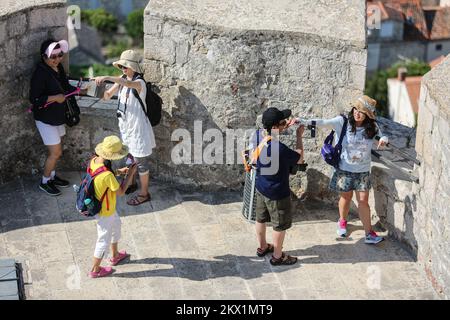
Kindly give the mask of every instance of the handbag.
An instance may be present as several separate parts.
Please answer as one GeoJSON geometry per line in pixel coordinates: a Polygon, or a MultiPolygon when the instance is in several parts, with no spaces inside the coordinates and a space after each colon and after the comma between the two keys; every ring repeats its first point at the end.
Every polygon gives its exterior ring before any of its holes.
{"type": "Polygon", "coordinates": [[[340,160],[342,149],[342,142],[347,130],[347,126],[348,120],[344,115],[340,115],[344,118],[344,123],[342,129],[339,139],[336,145],[334,147],[332,144],[334,136],[334,130],[331,131],[324,141],[324,143],[321,149],[321,154],[326,163],[333,166],[333,167],[338,168],[340,160]]]}
{"type": "MultiPolygon", "coordinates": [[[[70,127],[72,127],[76,125],[80,122],[80,109],[74,96],[70,96],[65,98],[65,124],[70,127]]],[[[63,95],[65,95],[65,91],[61,85],[61,84],[51,73],[51,75],[57,82],[61,90],[63,95]]]]}

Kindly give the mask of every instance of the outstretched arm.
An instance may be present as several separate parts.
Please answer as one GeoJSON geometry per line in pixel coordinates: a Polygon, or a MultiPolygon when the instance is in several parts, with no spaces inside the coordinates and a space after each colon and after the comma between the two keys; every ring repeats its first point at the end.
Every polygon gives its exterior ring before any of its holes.
{"type": "Polygon", "coordinates": [[[296,163],[300,164],[304,163],[304,151],[302,138],[305,128],[303,125],[301,125],[297,128],[296,133],[296,152],[300,154],[300,158],[298,162],[296,163]]]}
{"type": "Polygon", "coordinates": [[[142,88],[141,81],[137,80],[134,81],[125,79],[126,78],[119,77],[101,76],[99,77],[95,77],[96,84],[99,85],[106,81],[114,82],[116,84],[133,89],[135,89],[140,93],[142,88]]]}

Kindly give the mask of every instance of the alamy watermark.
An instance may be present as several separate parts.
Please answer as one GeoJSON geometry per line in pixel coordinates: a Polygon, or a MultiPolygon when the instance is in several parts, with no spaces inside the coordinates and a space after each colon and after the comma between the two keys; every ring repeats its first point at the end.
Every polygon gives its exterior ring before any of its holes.
{"type": "MultiPolygon", "coordinates": [[[[262,140],[263,130],[247,129],[227,129],[224,131],[214,128],[209,128],[203,132],[203,126],[202,121],[194,121],[193,137],[191,131],[184,128],[179,128],[173,131],[171,137],[171,141],[178,143],[172,148],[171,155],[171,160],[173,164],[178,165],[182,164],[193,165],[238,164],[242,163],[242,153],[245,149],[252,151],[262,140]]],[[[276,138],[271,143],[270,153],[265,147],[262,151],[258,159],[261,165],[261,173],[267,175],[272,175],[278,173],[279,163],[279,144],[275,132],[271,135],[276,138]]]]}

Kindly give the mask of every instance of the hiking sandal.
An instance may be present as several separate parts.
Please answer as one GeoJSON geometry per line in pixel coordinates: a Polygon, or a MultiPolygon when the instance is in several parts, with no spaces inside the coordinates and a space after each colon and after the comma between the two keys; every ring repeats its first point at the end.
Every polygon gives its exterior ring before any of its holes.
{"type": "Polygon", "coordinates": [[[298,257],[293,257],[289,255],[288,255],[283,252],[281,257],[279,258],[275,258],[272,254],[272,258],[270,260],[270,264],[275,266],[282,265],[292,265],[296,263],[298,259],[296,258],[298,257]]]}
{"type": "Polygon", "coordinates": [[[257,248],[257,252],[256,253],[258,257],[263,257],[267,254],[273,252],[274,252],[274,246],[272,244],[268,243],[267,245],[268,245],[266,249],[264,250],[260,249],[262,248],[257,248]]]}

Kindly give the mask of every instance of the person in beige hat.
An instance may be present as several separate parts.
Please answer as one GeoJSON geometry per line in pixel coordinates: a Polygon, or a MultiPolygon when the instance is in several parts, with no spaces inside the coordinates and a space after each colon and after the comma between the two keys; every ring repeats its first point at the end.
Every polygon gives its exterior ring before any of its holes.
{"type": "MultiPolygon", "coordinates": [[[[121,136],[124,142],[129,148],[130,153],[138,164],[138,170],[140,185],[140,191],[126,203],[130,205],[139,205],[145,202],[150,201],[151,197],[148,190],[149,184],[149,171],[150,165],[149,158],[156,145],[153,129],[148,118],[144,112],[143,107],[136,97],[137,93],[144,105],[147,92],[146,84],[143,78],[143,72],[140,64],[141,58],[139,54],[132,50],[126,50],[121,55],[119,60],[112,64],[123,72],[123,77],[112,77],[106,76],[100,77],[96,77],[95,80],[98,85],[106,81],[110,81],[115,83],[104,95],[105,100],[110,99],[113,95],[117,94],[119,98],[118,107],[116,111],[118,119],[121,136]]],[[[133,183],[132,188],[136,189],[137,185],[133,183]]]]}
{"type": "Polygon", "coordinates": [[[337,231],[338,236],[343,237],[347,237],[347,219],[353,195],[355,193],[358,204],[358,210],[360,218],[363,224],[366,236],[365,241],[366,244],[375,244],[380,242],[384,239],[377,235],[372,228],[371,222],[370,209],[368,202],[370,188],[371,150],[375,137],[380,136],[378,148],[385,146],[388,142],[388,138],[382,135],[381,130],[376,122],[376,100],[364,95],[355,100],[350,104],[351,109],[346,118],[342,115],[331,119],[319,119],[303,120],[298,117],[298,122],[311,126],[314,122],[319,127],[330,128],[334,130],[334,145],[338,141],[345,124],[346,128],[342,143],[342,150],[338,167],[334,170],[329,187],[331,190],[336,191],[340,194],[339,207],[339,212],[340,218],[338,222],[337,231]]]}
{"type": "Polygon", "coordinates": [[[127,175],[122,185],[119,184],[111,168],[111,161],[123,159],[128,153],[128,148],[122,144],[121,140],[116,136],[109,136],[96,146],[95,150],[96,156],[90,161],[89,170],[94,173],[99,170],[105,170],[95,176],[94,185],[96,198],[101,200],[102,204],[100,213],[95,216],[97,220],[97,230],[98,236],[94,252],[93,265],[88,275],[92,278],[96,278],[106,276],[113,272],[112,267],[101,267],[100,265],[103,258],[107,256],[108,250],[108,246],[111,246],[112,257],[108,260],[113,267],[126,258],[130,256],[126,251],[118,251],[118,242],[121,236],[121,221],[116,210],[116,197],[124,195],[131,182],[133,176],[136,171],[136,165],[126,168],[119,169],[119,172],[127,175]]]}

